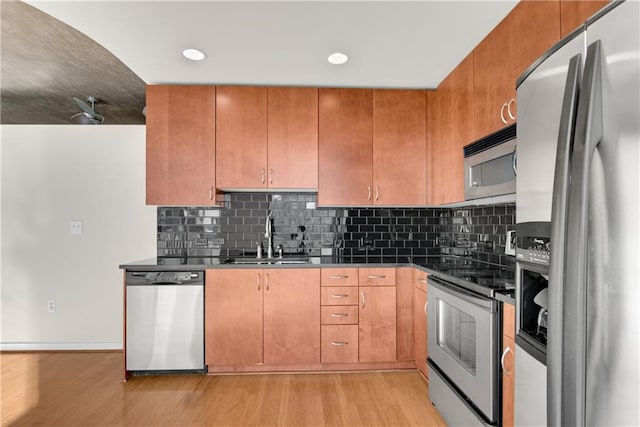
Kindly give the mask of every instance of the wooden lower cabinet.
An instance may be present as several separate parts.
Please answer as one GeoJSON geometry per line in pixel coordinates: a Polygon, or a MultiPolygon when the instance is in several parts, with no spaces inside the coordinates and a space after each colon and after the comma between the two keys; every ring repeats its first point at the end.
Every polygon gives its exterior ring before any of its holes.
{"type": "Polygon", "coordinates": [[[205,364],[213,366],[243,366],[263,364],[311,364],[320,362],[320,282],[319,269],[288,270],[284,269],[212,269],[206,271],[205,314],[205,364]]]}
{"type": "Polygon", "coordinates": [[[414,290],[414,361],[419,370],[428,378],[428,373],[426,360],[428,355],[427,344],[427,292],[417,286],[414,290]]]}
{"type": "Polygon", "coordinates": [[[503,304],[503,351],[501,360],[502,366],[502,425],[506,427],[514,426],[514,401],[515,379],[515,309],[513,305],[507,304],[503,304]]]}
{"type": "Polygon", "coordinates": [[[321,359],[323,363],[353,363],[358,362],[358,325],[322,325],[322,352],[321,359]]]}
{"type": "Polygon", "coordinates": [[[360,294],[359,325],[359,362],[383,362],[396,360],[396,288],[392,286],[368,286],[358,288],[360,294]]]}
{"type": "Polygon", "coordinates": [[[320,284],[319,269],[302,269],[298,270],[272,269],[264,271],[265,278],[264,297],[264,322],[263,326],[264,340],[264,364],[270,365],[283,364],[290,365],[320,363],[320,284]]]}
{"type": "Polygon", "coordinates": [[[213,269],[206,272],[205,307],[205,364],[210,365],[253,365],[263,363],[263,296],[261,270],[236,270],[213,269]]]}

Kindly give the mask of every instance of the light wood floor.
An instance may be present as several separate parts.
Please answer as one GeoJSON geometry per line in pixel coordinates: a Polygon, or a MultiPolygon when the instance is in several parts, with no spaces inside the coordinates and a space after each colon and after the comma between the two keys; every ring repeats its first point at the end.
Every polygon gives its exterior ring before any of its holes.
{"type": "Polygon", "coordinates": [[[121,352],[0,353],[2,405],[2,426],[62,425],[67,426],[109,425],[198,426],[220,425],[231,426],[273,426],[277,425],[300,426],[377,426],[446,425],[428,401],[427,383],[414,371],[314,374],[242,375],[223,375],[138,376],[125,383],[121,381],[121,352]]]}

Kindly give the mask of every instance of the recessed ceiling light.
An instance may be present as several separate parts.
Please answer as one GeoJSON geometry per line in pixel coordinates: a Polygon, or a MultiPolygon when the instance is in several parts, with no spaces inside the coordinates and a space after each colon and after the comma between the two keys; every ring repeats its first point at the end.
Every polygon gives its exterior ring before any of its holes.
{"type": "Polygon", "coordinates": [[[206,57],[205,53],[197,49],[190,48],[189,49],[185,49],[182,53],[184,57],[190,60],[196,61],[200,61],[204,59],[206,57]]]}
{"type": "Polygon", "coordinates": [[[328,62],[335,65],[338,65],[346,63],[349,59],[349,57],[345,54],[341,52],[335,52],[328,56],[328,62]]]}

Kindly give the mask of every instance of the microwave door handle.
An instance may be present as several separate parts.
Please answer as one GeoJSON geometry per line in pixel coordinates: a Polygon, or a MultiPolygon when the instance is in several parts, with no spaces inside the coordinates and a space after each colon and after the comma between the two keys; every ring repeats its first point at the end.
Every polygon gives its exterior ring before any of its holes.
{"type": "Polygon", "coordinates": [[[550,280],[554,285],[549,288],[549,317],[554,319],[549,324],[547,361],[548,373],[548,406],[547,421],[549,425],[561,425],[560,413],[561,401],[560,396],[561,390],[562,348],[562,316],[556,314],[563,312],[562,299],[564,284],[564,273],[563,268],[565,260],[566,221],[570,158],[570,152],[573,142],[579,93],[579,86],[581,70],[581,55],[577,54],[570,59],[568,69],[564,91],[559,129],[554,178],[551,223],[551,241],[553,245],[550,263],[550,280]]]}

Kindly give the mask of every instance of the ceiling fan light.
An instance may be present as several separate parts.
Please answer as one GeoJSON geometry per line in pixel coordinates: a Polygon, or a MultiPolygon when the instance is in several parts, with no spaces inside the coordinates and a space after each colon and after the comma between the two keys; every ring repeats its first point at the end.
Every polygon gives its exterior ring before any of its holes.
{"type": "Polygon", "coordinates": [[[190,48],[182,51],[182,55],[186,58],[193,61],[199,61],[203,60],[207,57],[206,56],[204,52],[200,50],[192,48],[190,48]]]}
{"type": "Polygon", "coordinates": [[[349,60],[349,56],[344,53],[340,52],[334,52],[328,56],[328,62],[334,65],[340,65],[345,63],[349,60]]]}

